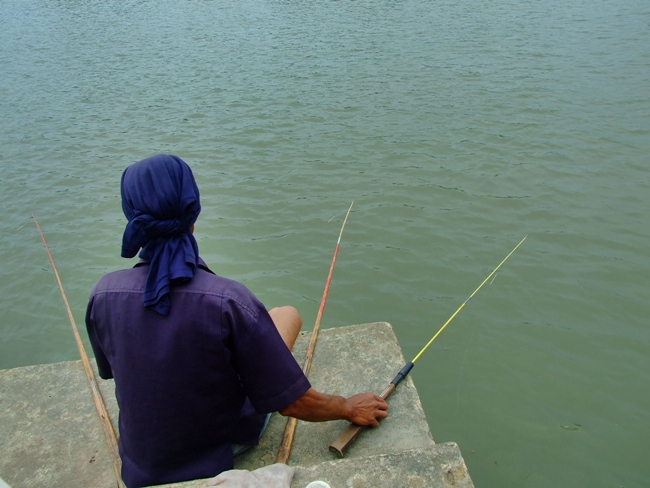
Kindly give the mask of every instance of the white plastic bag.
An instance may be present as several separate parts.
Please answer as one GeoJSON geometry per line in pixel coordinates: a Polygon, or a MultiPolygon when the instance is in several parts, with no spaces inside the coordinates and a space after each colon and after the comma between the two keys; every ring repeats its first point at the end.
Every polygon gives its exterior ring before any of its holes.
{"type": "Polygon", "coordinates": [[[226,488],[289,488],[294,475],[294,469],[282,463],[278,463],[267,466],[251,471],[237,469],[226,471],[207,481],[203,488],[213,487],[216,486],[226,488]]]}

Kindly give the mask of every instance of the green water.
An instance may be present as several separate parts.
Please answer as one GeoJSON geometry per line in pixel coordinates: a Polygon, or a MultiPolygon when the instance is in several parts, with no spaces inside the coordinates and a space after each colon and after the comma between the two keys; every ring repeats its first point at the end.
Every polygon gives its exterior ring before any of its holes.
{"type": "MultiPolygon", "coordinates": [[[[202,193],[203,212],[196,227],[202,257],[219,273],[242,281],[269,306],[288,303],[298,306],[309,329],[314,322],[343,215],[352,200],[356,201],[343,240],[322,327],[379,321],[390,321],[409,360],[526,233],[530,237],[498,274],[468,305],[418,362],[413,374],[436,442],[458,441],[476,487],[648,487],[650,440],[650,333],[648,329],[650,154],[650,5],[643,0],[344,1],[173,1],[0,0],[0,368],[76,359],[77,352],[50,265],[30,215],[34,211],[45,231],[80,328],[89,290],[102,273],[133,264],[118,256],[124,223],[119,200],[119,178],[124,166],[159,151],[175,153],[192,165],[202,193]]],[[[391,379],[375,378],[378,392],[391,379]]]]}

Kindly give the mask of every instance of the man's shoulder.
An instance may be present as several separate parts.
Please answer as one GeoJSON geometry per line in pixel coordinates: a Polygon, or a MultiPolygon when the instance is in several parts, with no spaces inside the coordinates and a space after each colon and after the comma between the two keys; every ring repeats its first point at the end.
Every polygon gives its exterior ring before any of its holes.
{"type": "Polygon", "coordinates": [[[107,273],[100,278],[94,286],[91,292],[91,295],[102,292],[130,289],[137,290],[142,288],[147,275],[146,270],[136,267],[109,272],[107,273]]]}
{"type": "Polygon", "coordinates": [[[171,289],[172,300],[177,304],[181,303],[193,309],[199,303],[205,307],[212,306],[223,312],[228,310],[234,313],[242,313],[248,316],[250,320],[255,321],[259,318],[261,311],[266,309],[256,296],[243,284],[235,280],[218,275],[206,270],[199,268],[192,279],[187,282],[178,284],[171,289]]]}
{"type": "MultiPolygon", "coordinates": [[[[194,277],[190,280],[172,287],[172,294],[210,295],[219,298],[233,301],[248,308],[256,306],[257,298],[243,283],[216,274],[207,268],[199,267],[196,271],[194,277]]],[[[148,265],[140,265],[135,267],[107,273],[100,278],[91,291],[91,297],[103,294],[139,294],[143,293],[148,273],[148,265]]]]}
{"type": "Polygon", "coordinates": [[[180,292],[186,291],[195,292],[199,291],[204,293],[232,299],[236,301],[241,301],[248,302],[256,299],[253,293],[243,284],[235,280],[218,275],[200,268],[196,270],[194,278],[185,284],[178,286],[177,290],[180,292]]]}

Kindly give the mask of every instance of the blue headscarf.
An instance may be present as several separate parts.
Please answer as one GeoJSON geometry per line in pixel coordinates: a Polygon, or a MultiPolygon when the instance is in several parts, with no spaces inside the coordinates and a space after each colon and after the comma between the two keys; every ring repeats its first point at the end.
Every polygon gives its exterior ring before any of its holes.
{"type": "Polygon", "coordinates": [[[188,280],[193,277],[198,264],[199,255],[197,243],[190,230],[201,210],[199,192],[191,169],[183,160],[173,155],[160,154],[140,161],[126,168],[122,175],[121,185],[122,207],[128,222],[123,236],[122,257],[133,258],[142,247],[140,258],[150,263],[149,272],[144,291],[144,305],[163,315],[168,315],[170,310],[170,285],[173,280],[188,280]]]}

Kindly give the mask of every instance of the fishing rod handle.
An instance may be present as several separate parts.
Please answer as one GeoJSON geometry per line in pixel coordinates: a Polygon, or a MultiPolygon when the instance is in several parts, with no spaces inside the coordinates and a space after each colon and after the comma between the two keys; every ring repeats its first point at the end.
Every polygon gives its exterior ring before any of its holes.
{"type": "MultiPolygon", "coordinates": [[[[329,447],[330,451],[336,454],[339,458],[343,458],[346,450],[356,439],[365,427],[352,423],[350,424],[329,447]]],[[[395,383],[390,383],[379,396],[385,400],[391,395],[396,388],[395,383]]]]}
{"type": "Polygon", "coordinates": [[[401,369],[391,383],[397,387],[402,380],[407,376],[415,364],[411,361],[410,361],[401,369]]]}

